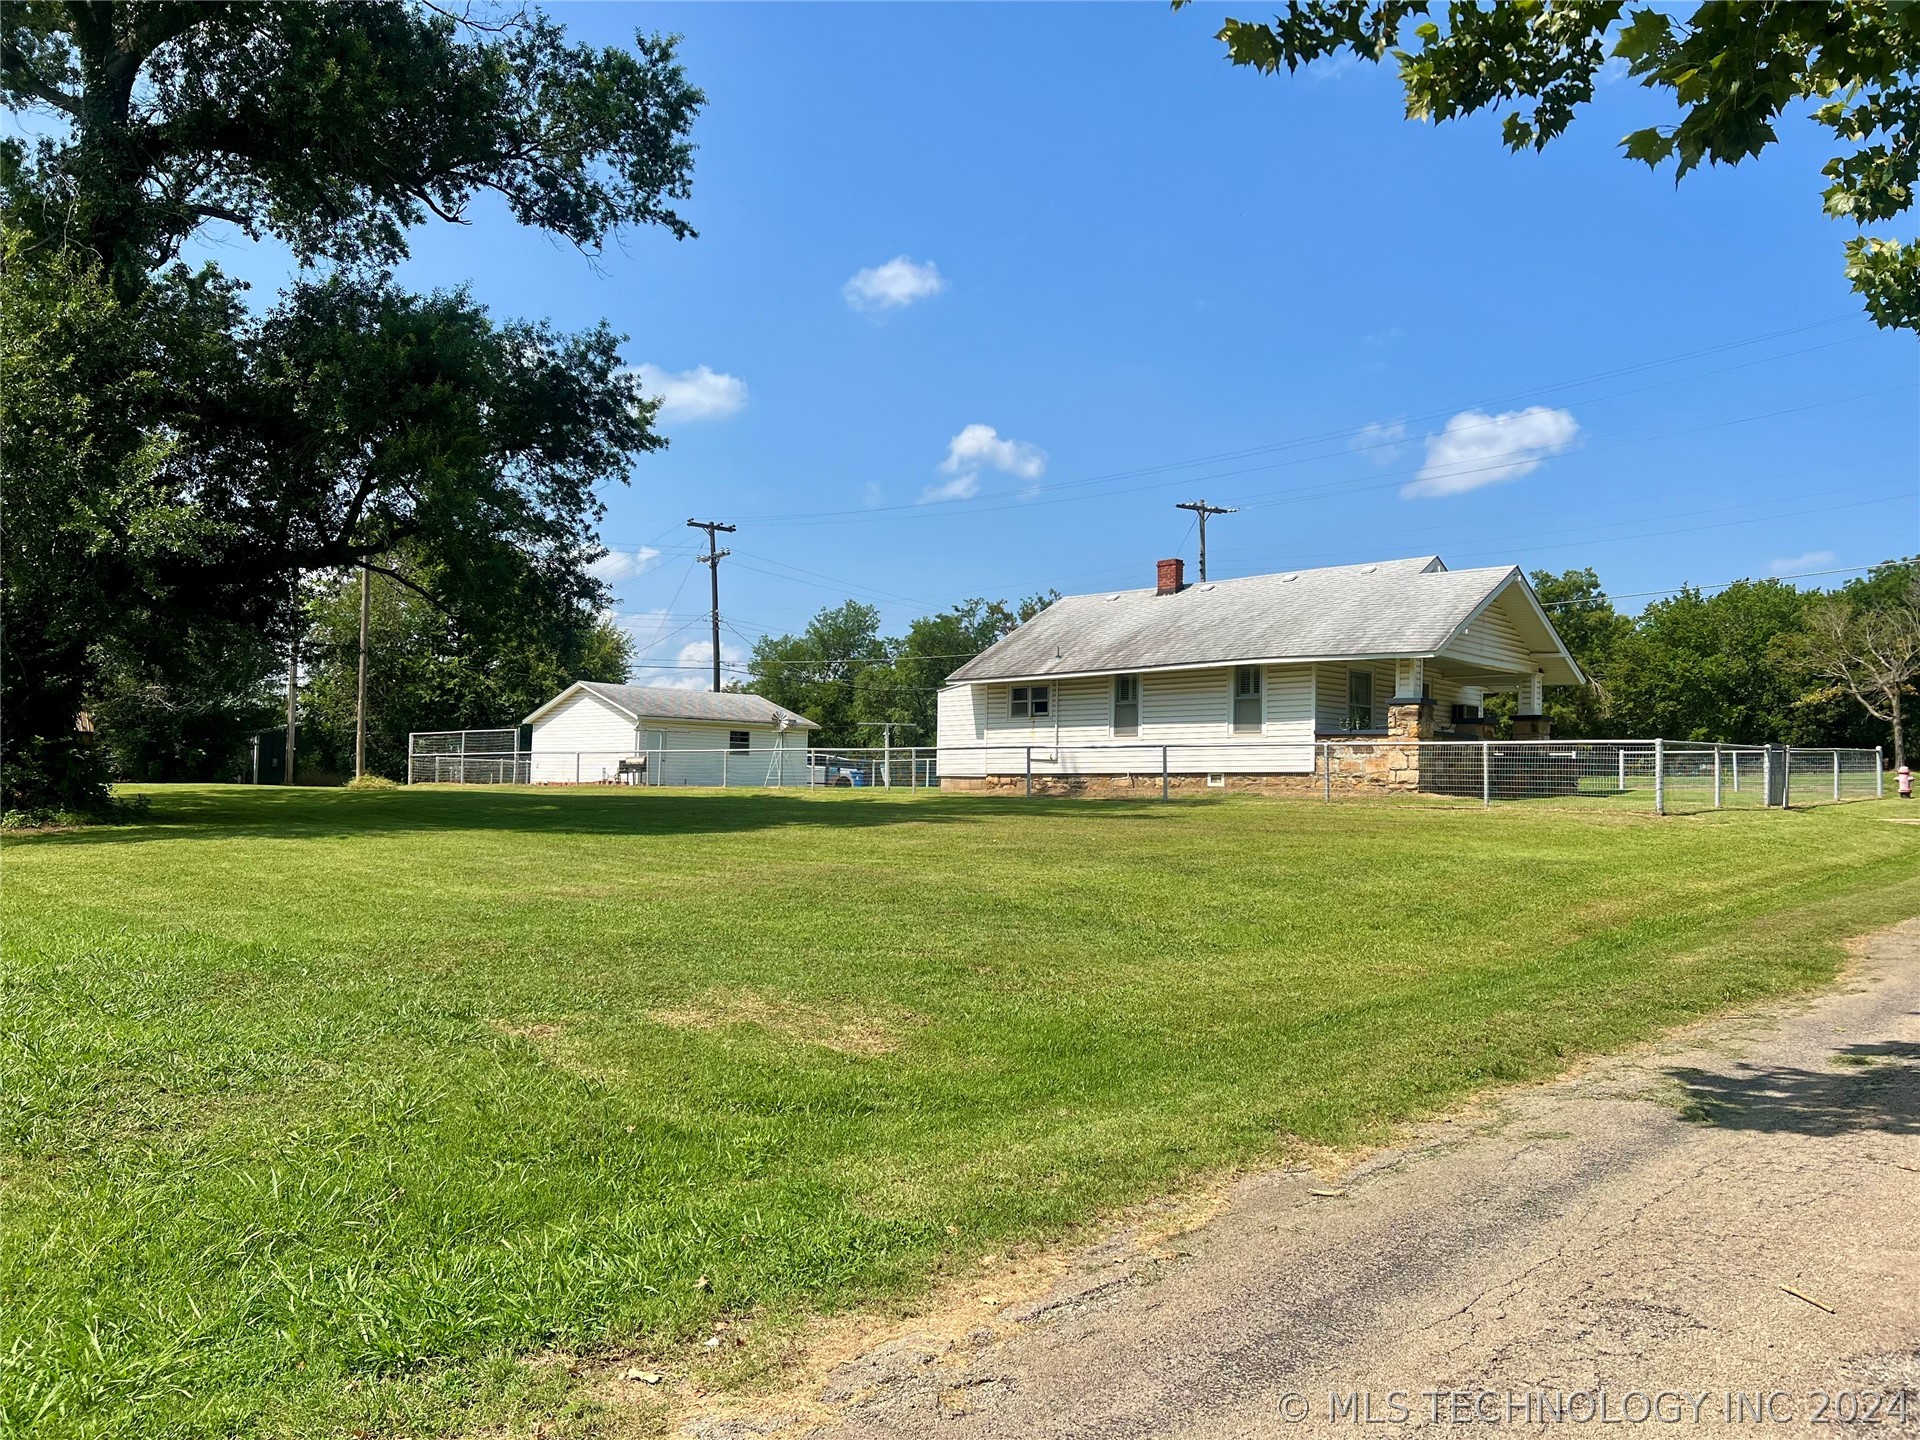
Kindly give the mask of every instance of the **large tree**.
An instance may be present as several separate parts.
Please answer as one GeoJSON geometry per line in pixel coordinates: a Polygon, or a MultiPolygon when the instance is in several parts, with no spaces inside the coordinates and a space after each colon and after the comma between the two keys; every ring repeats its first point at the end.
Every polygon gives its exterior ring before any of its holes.
{"type": "MultiPolygon", "coordinates": [[[[1428,0],[1313,0],[1292,4],[1271,23],[1229,19],[1219,33],[1232,62],[1270,73],[1342,54],[1377,63],[1391,55],[1399,68],[1409,118],[1442,120],[1506,107],[1502,136],[1510,149],[1544,148],[1592,101],[1599,70],[1616,58],[1641,85],[1669,96],[1680,112],[1677,124],[1641,128],[1622,139],[1625,156],[1656,166],[1671,160],[1680,178],[1703,162],[1737,164],[1776,143],[1781,118],[1802,110],[1831,132],[1835,154],[1823,167],[1825,212],[1863,227],[1892,220],[1909,210],[1920,169],[1920,6],[1886,0],[1709,1],[1684,12],[1589,0],[1516,0],[1490,5],[1449,3],[1442,24],[1428,19],[1428,0]]],[[[1873,320],[1881,326],[1920,330],[1920,244],[1861,234],[1845,242],[1847,272],[1873,320]]]]}
{"type": "Polygon", "coordinates": [[[0,778],[9,807],[97,803],[103,775],[73,725],[100,679],[100,653],[134,645],[155,626],[290,625],[297,577],[408,551],[422,557],[452,609],[539,582],[569,602],[589,603],[600,489],[658,443],[652,416],[604,328],[578,337],[494,321],[463,294],[406,295],[381,270],[406,254],[408,230],[431,217],[458,222],[477,195],[498,195],[514,218],[592,249],[619,226],[651,222],[690,235],[674,204],[688,192],[691,122],[701,103],[664,39],[639,36],[632,51],[574,46],[538,12],[516,11],[485,27],[426,8],[349,0],[327,4],[44,3],[0,11],[0,85],[10,109],[33,112],[33,140],[0,143],[8,296],[0,331],[7,522],[0,587],[7,614],[0,701],[7,713],[0,778]],[[208,224],[283,241],[309,272],[271,307],[253,310],[216,268],[177,264],[183,244],[208,224]]]}
{"type": "MultiPolygon", "coordinates": [[[[602,613],[557,601],[540,585],[499,596],[496,605],[463,618],[424,598],[439,587],[434,577],[404,563],[388,567],[414,585],[380,572],[369,577],[368,770],[397,779],[405,775],[409,731],[510,726],[576,680],[625,683],[635,657],[632,636],[602,613]]],[[[355,744],[359,640],[360,581],[350,574],[315,585],[307,602],[309,662],[300,705],[302,732],[320,769],[351,774],[355,744]]]]}
{"type": "Polygon", "coordinates": [[[1820,598],[1808,607],[1798,655],[1827,691],[1846,695],[1872,718],[1886,723],[1891,736],[1893,766],[1906,765],[1906,722],[1910,697],[1920,679],[1920,563],[1908,561],[1879,567],[1873,576],[1846,591],[1820,598]]]}
{"type": "Polygon", "coordinates": [[[1777,580],[1738,582],[1710,596],[1692,588],[1650,606],[1636,619],[1632,631],[1615,640],[1600,670],[1610,728],[1617,736],[1745,743],[1808,742],[1816,738],[1803,732],[1796,704],[1808,687],[1806,668],[1794,662],[1793,651],[1811,595],[1777,580]]]}

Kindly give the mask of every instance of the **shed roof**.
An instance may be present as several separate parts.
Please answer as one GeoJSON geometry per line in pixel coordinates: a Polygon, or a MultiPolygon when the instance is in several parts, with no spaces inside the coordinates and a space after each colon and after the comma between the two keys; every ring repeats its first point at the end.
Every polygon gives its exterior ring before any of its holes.
{"type": "Polygon", "coordinates": [[[784,720],[787,728],[818,729],[818,725],[805,717],[754,694],[704,691],[673,687],[649,687],[582,681],[575,683],[528,716],[522,723],[533,724],[576,692],[586,691],[634,719],[636,723],[646,720],[685,720],[777,726],[784,720]]]}
{"type": "Polygon", "coordinates": [[[1196,584],[1165,596],[1148,589],[1064,597],[953,673],[951,682],[1036,678],[1253,662],[1434,656],[1506,589],[1517,584],[1540,633],[1542,652],[1555,657],[1548,683],[1576,682],[1581,675],[1516,566],[1448,570],[1437,555],[1388,561],[1302,570],[1196,584]]]}

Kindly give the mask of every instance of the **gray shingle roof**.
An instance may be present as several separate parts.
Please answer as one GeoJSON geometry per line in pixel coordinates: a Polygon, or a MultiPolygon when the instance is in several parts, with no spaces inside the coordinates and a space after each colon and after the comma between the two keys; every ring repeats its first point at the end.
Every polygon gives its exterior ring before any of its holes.
{"type": "Polygon", "coordinates": [[[600,696],[641,719],[694,720],[756,724],[776,724],[784,717],[792,728],[817,729],[818,725],[805,717],[754,694],[702,691],[681,688],[620,685],[598,682],[581,682],[582,687],[600,696]]]}
{"type": "Polygon", "coordinates": [[[1161,596],[1150,589],[1065,597],[953,673],[952,683],[1243,662],[1432,655],[1498,590],[1519,572],[1512,566],[1447,571],[1436,555],[1367,564],[1303,570],[1191,585],[1176,594],[1161,596]]]}

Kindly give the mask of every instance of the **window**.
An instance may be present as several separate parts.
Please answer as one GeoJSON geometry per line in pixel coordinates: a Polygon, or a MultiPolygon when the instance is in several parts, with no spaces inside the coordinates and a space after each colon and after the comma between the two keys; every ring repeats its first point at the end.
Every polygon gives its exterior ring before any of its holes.
{"type": "Polygon", "coordinates": [[[1260,733],[1263,723],[1262,681],[1260,668],[1256,666],[1243,666],[1235,668],[1232,718],[1234,733],[1260,733]]]}
{"type": "Polygon", "coordinates": [[[1349,670],[1348,675],[1349,686],[1347,728],[1355,731],[1374,729],[1373,675],[1371,671],[1359,670],[1349,670]]]}
{"type": "Polygon", "coordinates": [[[743,730],[730,730],[729,735],[729,751],[744,752],[750,750],[750,732],[743,730]]]}
{"type": "Polygon", "coordinates": [[[1050,687],[1046,685],[1012,686],[1011,693],[1010,713],[1013,718],[1044,718],[1050,713],[1050,687]]]}
{"type": "Polygon", "coordinates": [[[1140,718],[1140,678],[1132,675],[1115,676],[1114,684],[1112,730],[1115,737],[1133,737],[1138,735],[1140,718]]]}

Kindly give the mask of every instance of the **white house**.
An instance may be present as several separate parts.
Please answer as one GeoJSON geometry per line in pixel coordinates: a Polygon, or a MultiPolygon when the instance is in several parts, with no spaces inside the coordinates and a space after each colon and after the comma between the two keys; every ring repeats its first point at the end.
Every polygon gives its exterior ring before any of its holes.
{"type": "Polygon", "coordinates": [[[1186,585],[1180,560],[1161,560],[1154,588],[1065,597],[954,672],[938,699],[939,774],[949,788],[988,788],[1029,771],[1050,775],[1159,778],[1163,764],[1175,776],[1274,780],[1314,775],[1323,741],[1486,739],[1481,706],[1491,691],[1518,695],[1514,737],[1545,737],[1543,687],[1581,683],[1584,678],[1521,571],[1513,567],[1449,570],[1437,555],[1186,585]]]}
{"type": "Polygon", "coordinates": [[[531,728],[529,772],[532,783],[578,783],[625,779],[653,785],[752,785],[805,783],[807,734],[818,727],[807,718],[756,695],[582,681],[572,684],[521,722],[531,728]]]}

